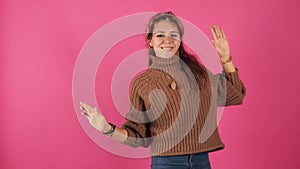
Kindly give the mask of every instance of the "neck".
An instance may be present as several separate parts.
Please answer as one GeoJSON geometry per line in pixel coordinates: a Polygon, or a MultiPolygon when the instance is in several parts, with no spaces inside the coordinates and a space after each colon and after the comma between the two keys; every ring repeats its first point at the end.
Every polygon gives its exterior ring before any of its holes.
{"type": "Polygon", "coordinates": [[[169,58],[161,58],[151,55],[150,54],[150,58],[152,62],[152,64],[148,67],[158,69],[165,71],[172,71],[179,70],[181,68],[180,64],[180,60],[179,56],[175,55],[169,58]]]}

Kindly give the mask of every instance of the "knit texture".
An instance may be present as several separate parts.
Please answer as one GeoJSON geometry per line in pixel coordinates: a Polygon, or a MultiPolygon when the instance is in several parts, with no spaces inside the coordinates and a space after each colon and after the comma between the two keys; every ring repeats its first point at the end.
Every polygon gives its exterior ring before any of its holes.
{"type": "Polygon", "coordinates": [[[152,63],[147,71],[137,76],[133,81],[130,88],[130,99],[131,107],[130,111],[126,116],[127,121],[121,126],[128,131],[128,138],[125,143],[130,146],[135,147],[141,146],[146,147],[150,145],[150,154],[153,156],[157,155],[164,156],[190,154],[202,152],[216,151],[225,147],[220,138],[217,126],[217,106],[228,106],[241,104],[246,93],[244,85],[238,75],[238,71],[230,73],[225,73],[214,75],[208,72],[210,79],[211,88],[200,88],[194,76],[188,68],[188,66],[176,56],[166,59],[150,56],[152,63]]]}

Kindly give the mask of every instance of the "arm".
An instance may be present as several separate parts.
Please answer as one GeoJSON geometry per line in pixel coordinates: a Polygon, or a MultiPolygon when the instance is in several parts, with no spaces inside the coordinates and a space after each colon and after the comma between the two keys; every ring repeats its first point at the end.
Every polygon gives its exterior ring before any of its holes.
{"type": "Polygon", "coordinates": [[[213,42],[216,50],[220,58],[220,62],[222,63],[224,71],[228,73],[231,72],[235,72],[235,67],[232,61],[230,54],[230,49],[229,44],[226,38],[224,31],[219,27],[215,25],[211,28],[211,32],[213,37],[213,42]]]}
{"type": "Polygon", "coordinates": [[[149,124],[145,112],[143,102],[137,91],[138,87],[137,83],[133,83],[132,88],[130,93],[131,111],[126,115],[127,121],[120,127],[115,127],[108,123],[106,119],[103,114],[94,107],[80,101],[80,107],[83,111],[82,114],[86,116],[92,126],[101,132],[105,134],[115,140],[121,143],[124,143],[130,146],[135,147],[141,146],[146,147],[150,145],[151,137],[149,130],[149,124]]]}
{"type": "Polygon", "coordinates": [[[130,112],[126,114],[126,118],[127,120],[122,126],[122,128],[126,130],[128,134],[128,136],[124,143],[130,146],[135,147],[141,146],[143,147],[147,147],[150,145],[151,141],[151,134],[149,129],[150,125],[150,122],[146,113],[146,109],[142,98],[139,93],[142,87],[146,84],[145,82],[141,83],[140,82],[139,80],[135,80],[132,84],[131,86],[130,93],[130,112]]]}
{"type": "MultiPolygon", "coordinates": [[[[91,125],[98,130],[103,133],[106,133],[112,130],[112,127],[107,121],[103,114],[99,111],[98,111],[96,107],[93,107],[84,102],[80,102],[80,107],[83,112],[81,113],[84,115],[85,115],[91,125]]],[[[123,143],[126,139],[127,141],[127,130],[120,128],[116,127],[113,132],[112,135],[109,135],[111,138],[121,143],[123,143]]]]}
{"type": "Polygon", "coordinates": [[[224,106],[239,105],[243,103],[243,100],[246,94],[246,89],[243,83],[240,79],[238,73],[238,69],[237,70],[236,68],[234,72],[230,72],[228,73],[224,71],[222,74],[218,74],[217,77],[218,82],[217,83],[217,93],[218,95],[217,100],[218,106],[224,106]]]}
{"type": "Polygon", "coordinates": [[[223,69],[224,71],[222,75],[218,76],[218,105],[221,106],[225,106],[241,104],[245,95],[246,95],[246,91],[245,87],[243,83],[240,79],[238,75],[238,72],[233,63],[230,55],[230,51],[229,44],[226,38],[224,31],[219,27],[215,25],[211,28],[211,30],[213,38],[213,42],[216,50],[220,58],[220,62],[222,63],[223,69]]]}

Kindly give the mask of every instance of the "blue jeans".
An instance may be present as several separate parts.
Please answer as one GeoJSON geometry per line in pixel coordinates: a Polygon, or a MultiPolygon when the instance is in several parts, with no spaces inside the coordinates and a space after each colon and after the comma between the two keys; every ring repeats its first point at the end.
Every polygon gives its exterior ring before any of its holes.
{"type": "Polygon", "coordinates": [[[151,169],[211,169],[208,153],[204,152],[206,153],[191,154],[187,155],[169,156],[152,156],[152,160],[151,169]]]}

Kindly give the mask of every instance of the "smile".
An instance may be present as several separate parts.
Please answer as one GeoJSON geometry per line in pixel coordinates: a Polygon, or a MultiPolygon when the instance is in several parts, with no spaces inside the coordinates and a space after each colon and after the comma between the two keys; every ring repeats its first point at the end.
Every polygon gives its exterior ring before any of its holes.
{"type": "Polygon", "coordinates": [[[172,47],[162,47],[160,48],[167,51],[170,51],[174,48],[172,47]]]}

